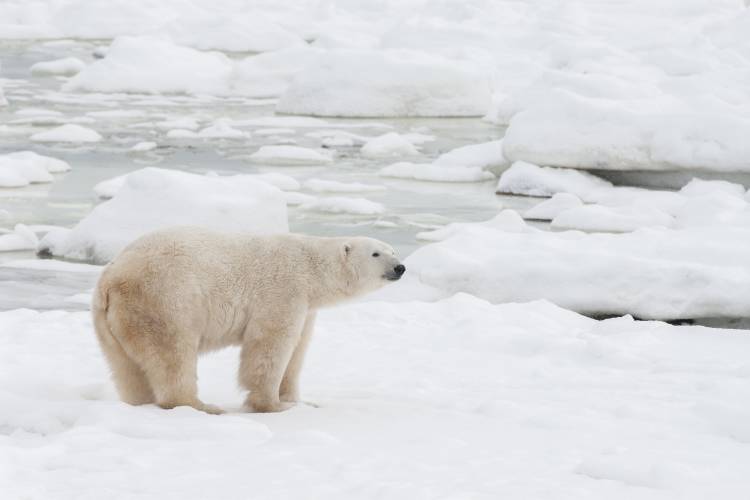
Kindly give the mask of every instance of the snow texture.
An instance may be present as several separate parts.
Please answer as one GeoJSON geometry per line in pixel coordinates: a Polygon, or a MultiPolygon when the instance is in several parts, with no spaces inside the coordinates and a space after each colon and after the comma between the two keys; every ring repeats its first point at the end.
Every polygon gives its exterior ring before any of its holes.
{"type": "Polygon", "coordinates": [[[43,183],[52,182],[55,178],[50,174],[64,172],[70,170],[69,164],[59,159],[41,155],[30,151],[20,151],[17,152],[0,155],[0,187],[6,188],[13,187],[23,187],[33,183],[43,183]]]}
{"type": "Polygon", "coordinates": [[[65,124],[47,131],[39,132],[32,135],[30,139],[35,142],[55,142],[78,143],[89,143],[98,142],[103,138],[100,134],[94,130],[77,124],[65,124]]]}
{"type": "Polygon", "coordinates": [[[480,167],[466,167],[442,166],[425,163],[398,162],[380,170],[379,175],[386,177],[424,181],[441,182],[482,182],[496,178],[493,174],[484,170],[480,167]]]}
{"type": "Polygon", "coordinates": [[[260,163],[279,165],[290,164],[288,165],[304,164],[311,165],[332,163],[332,158],[325,152],[303,147],[285,145],[269,145],[262,146],[248,158],[255,162],[260,163]]]}
{"type": "Polygon", "coordinates": [[[238,350],[230,349],[203,358],[199,371],[200,397],[231,412],[215,417],[182,407],[172,410],[129,406],[117,400],[87,312],[17,310],[0,313],[0,455],[3,465],[0,486],[7,498],[80,499],[83,491],[115,498],[290,498],[457,498],[542,498],[675,499],[735,498],[750,487],[746,466],[750,458],[748,353],[750,338],[746,333],[634,321],[629,316],[599,322],[561,309],[547,302],[495,305],[464,294],[434,303],[360,303],[321,312],[303,376],[303,396],[319,407],[301,404],[284,413],[267,415],[239,413],[242,396],[235,388],[238,350]]]}
{"type": "Polygon", "coordinates": [[[229,231],[250,231],[260,233],[288,232],[286,205],[282,193],[276,188],[251,176],[242,175],[223,177],[203,176],[164,169],[146,168],[129,174],[112,199],[99,205],[66,235],[56,234],[54,240],[43,239],[40,245],[41,251],[69,259],[97,263],[105,263],[127,244],[143,234],[164,227],[176,225],[201,225],[229,231]]]}
{"type": "Polygon", "coordinates": [[[277,112],[323,116],[366,117],[417,116],[479,116],[485,113],[490,101],[489,78],[470,63],[446,59],[426,53],[402,50],[366,50],[334,49],[322,54],[295,76],[289,87],[279,100],[277,112]]]}
{"type": "Polygon", "coordinates": [[[417,283],[416,291],[446,296],[463,291],[496,303],[547,299],[564,308],[591,315],[612,315],[633,314],[643,318],[668,319],[711,317],[744,317],[750,308],[750,227],[746,225],[724,227],[708,224],[679,229],[650,227],[623,234],[542,231],[526,226],[514,211],[504,211],[492,222],[465,225],[432,238],[442,240],[418,249],[405,260],[409,272],[402,281],[417,283]]]}

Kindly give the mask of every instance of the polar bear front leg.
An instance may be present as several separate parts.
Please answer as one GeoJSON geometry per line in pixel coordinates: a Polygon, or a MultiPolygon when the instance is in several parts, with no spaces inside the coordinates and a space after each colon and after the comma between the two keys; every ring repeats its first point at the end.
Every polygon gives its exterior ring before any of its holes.
{"type": "Polygon", "coordinates": [[[253,328],[246,333],[241,352],[240,369],[239,377],[241,385],[250,391],[244,404],[248,409],[255,412],[279,412],[292,407],[293,403],[280,401],[279,390],[283,376],[299,340],[304,319],[289,325],[259,328],[253,328]]]}
{"type": "Polygon", "coordinates": [[[300,400],[299,395],[299,377],[309,343],[311,338],[317,312],[313,310],[308,313],[298,342],[284,374],[280,388],[280,400],[283,402],[297,402],[300,400]]]}

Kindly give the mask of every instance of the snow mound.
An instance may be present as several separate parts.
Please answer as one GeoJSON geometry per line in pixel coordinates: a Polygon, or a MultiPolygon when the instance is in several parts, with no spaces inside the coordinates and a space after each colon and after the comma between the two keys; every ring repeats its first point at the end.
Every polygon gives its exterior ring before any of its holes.
{"type": "MultiPolygon", "coordinates": [[[[276,97],[284,93],[288,87],[293,76],[309,65],[321,51],[310,47],[306,45],[302,45],[249,57],[235,63],[234,78],[230,84],[230,93],[237,94],[258,98],[276,97]]],[[[261,117],[263,118],[278,118],[282,119],[287,117],[261,117]]]]}
{"type": "Polygon", "coordinates": [[[644,318],[666,319],[712,317],[744,317],[750,309],[750,229],[746,227],[725,227],[707,226],[682,229],[648,228],[621,234],[539,231],[531,228],[506,230],[485,223],[465,226],[442,241],[419,248],[406,259],[407,273],[404,286],[425,286],[446,296],[459,292],[471,293],[495,303],[547,299],[558,305],[584,314],[601,315],[631,314],[644,318]]]}
{"type": "Polygon", "coordinates": [[[325,198],[319,198],[302,204],[300,208],[306,210],[327,213],[337,214],[341,213],[357,215],[378,215],[385,212],[385,208],[382,204],[370,201],[364,198],[336,197],[329,197],[325,198]]]}
{"type": "Polygon", "coordinates": [[[439,156],[433,163],[436,165],[479,167],[497,173],[508,167],[510,163],[505,157],[503,153],[503,140],[498,140],[484,143],[468,145],[456,148],[439,156]]]}
{"type": "Polygon", "coordinates": [[[31,140],[37,142],[55,142],[84,143],[98,142],[103,138],[100,134],[94,130],[77,124],[65,124],[47,131],[39,132],[30,137],[31,140]]]}
{"type": "Polygon", "coordinates": [[[371,139],[366,142],[361,149],[361,154],[366,157],[410,156],[414,156],[420,154],[414,145],[403,136],[394,132],[390,132],[371,139]]]}
{"type": "Polygon", "coordinates": [[[52,182],[55,178],[50,174],[64,172],[70,170],[70,165],[59,159],[41,155],[30,151],[23,151],[0,155],[0,187],[21,187],[26,186],[32,183],[41,183],[52,182]]]}
{"type": "Polygon", "coordinates": [[[669,214],[654,207],[628,206],[609,207],[600,205],[582,205],[584,206],[573,207],[558,213],[551,222],[551,227],[558,229],[576,229],[586,231],[629,232],[644,227],[673,227],[676,220],[669,214]]]}
{"type": "Polygon", "coordinates": [[[262,146],[248,158],[255,162],[269,164],[326,164],[332,162],[332,158],[323,152],[308,148],[288,145],[269,145],[262,146]]]}
{"type": "Polygon", "coordinates": [[[197,135],[202,138],[243,139],[249,137],[248,133],[230,126],[225,120],[218,120],[211,125],[200,130],[197,135]]]}
{"type": "Polygon", "coordinates": [[[5,252],[25,250],[35,250],[39,242],[38,238],[34,231],[24,224],[17,224],[12,231],[5,232],[5,230],[0,230],[0,252],[5,252]]]}
{"type": "Polygon", "coordinates": [[[322,116],[365,117],[428,116],[482,116],[490,103],[490,88],[487,77],[474,67],[465,62],[444,59],[432,54],[401,50],[355,50],[337,49],[324,52],[294,77],[288,89],[282,95],[276,108],[278,112],[322,116]]]}
{"type": "Polygon", "coordinates": [[[93,189],[96,195],[100,198],[108,199],[114,197],[121,188],[124,185],[129,174],[123,174],[100,182],[95,185],[93,189]]]}
{"type": "Polygon", "coordinates": [[[497,193],[502,193],[545,197],[549,197],[560,192],[570,193],[580,197],[596,189],[612,187],[611,183],[589,173],[575,170],[550,167],[542,167],[523,161],[516,161],[501,175],[496,189],[497,193]]]}
{"type": "Polygon", "coordinates": [[[677,170],[685,168],[718,171],[750,171],[750,146],[745,139],[750,133],[750,119],[718,113],[679,111],[664,111],[656,112],[635,110],[627,103],[589,99],[572,95],[567,97],[555,96],[537,103],[513,116],[504,139],[504,154],[510,159],[552,166],[622,170],[677,170]]]}
{"type": "Polygon", "coordinates": [[[360,183],[347,183],[336,181],[320,179],[313,178],[315,179],[310,179],[304,183],[305,188],[317,192],[365,192],[380,191],[385,189],[384,186],[360,183]]]}
{"type": "Polygon", "coordinates": [[[680,189],[679,193],[685,196],[692,197],[716,194],[744,198],[746,191],[743,185],[721,180],[706,180],[698,178],[694,178],[680,189]]]}
{"type": "Polygon", "coordinates": [[[569,209],[578,207],[582,205],[582,200],[575,195],[563,192],[554,194],[550,199],[545,200],[526,211],[523,215],[524,219],[539,220],[552,220],[559,214],[564,211],[569,209]]]}
{"type": "Polygon", "coordinates": [[[155,168],[147,168],[128,174],[112,199],[99,205],[67,234],[52,243],[41,241],[40,251],[74,260],[104,263],[110,260],[126,245],[141,235],[160,228],[176,225],[201,225],[229,231],[249,231],[263,233],[288,232],[286,207],[283,195],[277,188],[247,175],[220,177],[205,176],[155,168]]]}
{"type": "Polygon", "coordinates": [[[62,88],[69,91],[114,92],[172,93],[197,94],[203,93],[223,94],[228,92],[228,82],[233,70],[233,64],[227,56],[214,52],[202,52],[191,48],[179,46],[166,39],[154,37],[131,37],[127,36],[115,39],[109,49],[105,58],[95,61],[67,82],[62,88]]]}
{"type": "Polygon", "coordinates": [[[378,172],[380,176],[423,181],[442,182],[481,182],[494,179],[496,177],[491,173],[486,171],[479,167],[465,167],[439,166],[432,164],[420,164],[408,162],[398,162],[382,169],[378,172]]]}
{"type": "Polygon", "coordinates": [[[261,52],[274,51],[304,44],[304,39],[277,24],[257,10],[240,14],[225,12],[219,12],[206,8],[201,16],[182,16],[166,25],[162,28],[176,43],[202,50],[216,50],[234,52],[261,52]]]}
{"type": "Polygon", "coordinates": [[[0,442],[0,456],[14,458],[5,464],[4,491],[67,500],[81,498],[85,491],[107,491],[112,498],[132,498],[135,492],[146,498],[245,498],[249,487],[257,498],[322,498],[341,500],[356,497],[421,498],[435,497],[491,499],[505,493],[518,499],[569,498],[625,499],[646,498],[697,500],[714,497],[737,498],[750,488],[746,467],[749,457],[747,358],[750,336],[744,332],[636,321],[626,316],[597,322],[543,302],[497,305],[463,294],[435,303],[359,303],[320,312],[304,374],[303,397],[319,405],[318,409],[302,404],[280,415],[240,414],[242,395],[236,391],[238,349],[227,349],[202,358],[198,373],[201,398],[230,410],[219,418],[186,408],[165,411],[150,405],[132,407],[118,401],[87,312],[17,310],[0,312],[0,424],[5,436],[0,442]],[[457,474],[471,467],[466,480],[457,474]]]}
{"type": "Polygon", "coordinates": [[[33,64],[30,69],[32,75],[39,76],[53,75],[66,76],[71,76],[77,74],[85,68],[86,64],[78,58],[71,57],[59,59],[50,61],[46,61],[33,64]]]}

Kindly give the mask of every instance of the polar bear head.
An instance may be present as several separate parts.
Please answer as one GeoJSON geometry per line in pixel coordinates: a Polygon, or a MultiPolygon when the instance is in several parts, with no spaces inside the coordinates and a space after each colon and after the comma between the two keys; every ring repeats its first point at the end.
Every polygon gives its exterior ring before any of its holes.
{"type": "Polygon", "coordinates": [[[376,239],[365,237],[357,237],[344,240],[341,252],[352,279],[351,285],[353,294],[360,294],[375,290],[390,282],[399,280],[407,269],[398,259],[393,248],[389,245],[376,239]]]}

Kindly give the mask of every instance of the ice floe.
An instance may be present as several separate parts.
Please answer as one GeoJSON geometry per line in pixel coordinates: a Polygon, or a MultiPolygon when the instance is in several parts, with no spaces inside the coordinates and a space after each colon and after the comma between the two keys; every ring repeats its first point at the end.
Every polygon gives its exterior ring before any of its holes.
{"type": "Polygon", "coordinates": [[[294,77],[289,87],[282,95],[277,106],[278,112],[324,116],[363,117],[415,116],[479,116],[485,113],[490,101],[490,86],[487,76],[470,64],[425,53],[401,50],[356,50],[336,49],[320,55],[294,77]]]}
{"type": "Polygon", "coordinates": [[[54,234],[52,240],[42,239],[39,251],[70,259],[98,263],[107,262],[129,242],[152,230],[173,225],[202,225],[230,231],[251,231],[261,233],[286,232],[288,228],[285,201],[281,191],[267,183],[246,175],[219,177],[206,176],[155,168],[146,168],[127,175],[112,199],[102,203],[66,234],[54,234]]]}
{"type": "Polygon", "coordinates": [[[47,156],[42,155],[29,151],[21,151],[19,152],[10,153],[0,155],[0,187],[23,187],[33,183],[41,183],[52,182],[54,178],[51,174],[64,172],[70,170],[70,165],[64,161],[47,156]]]}
{"type": "Polygon", "coordinates": [[[75,143],[87,143],[98,142],[102,140],[102,136],[94,130],[80,125],[69,123],[49,130],[36,133],[29,138],[35,142],[52,142],[75,143]]]}

